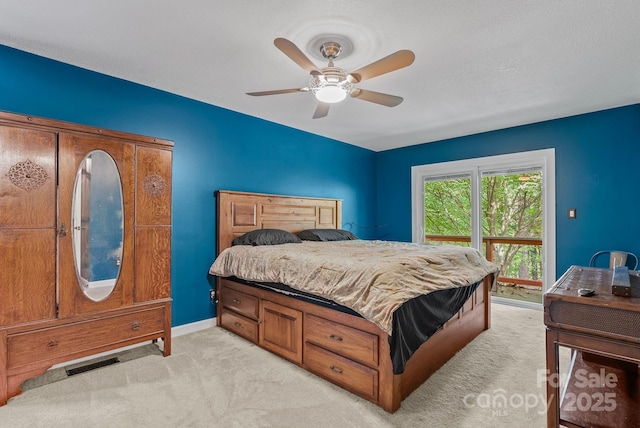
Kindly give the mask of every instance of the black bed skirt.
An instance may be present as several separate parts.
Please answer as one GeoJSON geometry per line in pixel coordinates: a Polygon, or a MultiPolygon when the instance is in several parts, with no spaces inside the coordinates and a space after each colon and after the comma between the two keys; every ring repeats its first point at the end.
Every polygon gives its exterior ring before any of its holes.
{"type": "Polygon", "coordinates": [[[418,348],[434,334],[462,308],[465,303],[473,294],[482,282],[481,281],[471,285],[434,291],[426,295],[419,296],[406,302],[394,312],[392,323],[392,334],[389,339],[393,369],[394,374],[400,374],[404,372],[404,368],[406,363],[418,348]]]}
{"type": "MultiPolygon", "coordinates": [[[[394,374],[403,374],[406,363],[419,347],[425,342],[462,308],[464,304],[473,294],[482,282],[481,281],[471,285],[439,290],[417,297],[406,302],[394,312],[392,323],[392,334],[389,338],[390,354],[394,374]]],[[[362,318],[362,316],[353,310],[328,299],[294,289],[286,285],[275,283],[261,283],[230,277],[232,281],[259,288],[268,290],[294,298],[336,310],[362,318]]],[[[212,276],[208,280],[213,285],[212,276]]]]}

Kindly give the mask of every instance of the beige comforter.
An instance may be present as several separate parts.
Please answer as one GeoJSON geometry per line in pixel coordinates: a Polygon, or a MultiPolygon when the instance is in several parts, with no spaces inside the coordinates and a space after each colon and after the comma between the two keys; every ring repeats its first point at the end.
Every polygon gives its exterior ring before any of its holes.
{"type": "Polygon", "coordinates": [[[327,298],[354,310],[389,334],[391,334],[393,312],[403,303],[413,298],[436,290],[473,284],[479,281],[488,274],[498,272],[498,266],[488,261],[476,249],[446,245],[432,245],[383,241],[352,240],[332,242],[309,242],[264,246],[235,246],[225,249],[218,257],[210,268],[210,274],[224,277],[233,276],[250,281],[283,283],[296,289],[327,298]]]}

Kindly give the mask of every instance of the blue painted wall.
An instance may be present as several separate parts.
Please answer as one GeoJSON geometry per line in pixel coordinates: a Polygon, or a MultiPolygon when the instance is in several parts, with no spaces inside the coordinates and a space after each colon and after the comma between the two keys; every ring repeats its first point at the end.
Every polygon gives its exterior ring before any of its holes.
{"type": "MultiPolygon", "coordinates": [[[[136,84],[89,71],[6,47],[0,45],[0,110],[72,122],[167,139],[174,141],[172,273],[173,326],[205,319],[215,315],[215,309],[209,302],[209,286],[205,275],[215,256],[215,201],[212,193],[218,189],[339,198],[343,199],[343,224],[370,225],[374,223],[373,202],[375,198],[375,153],[370,151],[136,84]]],[[[353,228],[354,232],[366,238],[368,231],[353,228]]]]}
{"type": "Polygon", "coordinates": [[[386,239],[411,241],[411,166],[555,147],[556,159],[556,227],[557,277],[572,265],[586,265],[594,252],[604,249],[620,249],[640,254],[640,234],[637,227],[640,214],[640,104],[630,106],[490,132],[378,153],[376,159],[378,195],[376,208],[377,222],[386,239]],[[577,208],[577,219],[569,220],[566,214],[569,208],[577,208]]]}

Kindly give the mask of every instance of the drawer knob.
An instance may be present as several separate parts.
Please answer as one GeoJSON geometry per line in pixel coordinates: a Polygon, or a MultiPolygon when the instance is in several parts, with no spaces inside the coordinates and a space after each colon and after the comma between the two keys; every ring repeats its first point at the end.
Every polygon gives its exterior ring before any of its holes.
{"type": "Polygon", "coordinates": [[[341,342],[343,340],[342,337],[332,334],[328,337],[331,339],[335,341],[341,342]]]}
{"type": "Polygon", "coordinates": [[[138,330],[140,327],[140,323],[138,321],[134,321],[132,324],[132,330],[138,330]]]}
{"type": "Polygon", "coordinates": [[[242,302],[238,299],[235,299],[235,298],[231,301],[235,304],[238,305],[242,302]]]}
{"type": "Polygon", "coordinates": [[[333,365],[332,365],[328,367],[331,368],[329,369],[336,373],[340,374],[344,371],[342,369],[333,365]]]}
{"type": "Polygon", "coordinates": [[[233,324],[236,328],[240,328],[241,327],[241,323],[237,322],[233,322],[235,323],[233,324]]]}
{"type": "Polygon", "coordinates": [[[53,348],[57,346],[58,346],[58,344],[57,340],[53,339],[52,339],[48,341],[47,346],[49,348],[53,348]]]}

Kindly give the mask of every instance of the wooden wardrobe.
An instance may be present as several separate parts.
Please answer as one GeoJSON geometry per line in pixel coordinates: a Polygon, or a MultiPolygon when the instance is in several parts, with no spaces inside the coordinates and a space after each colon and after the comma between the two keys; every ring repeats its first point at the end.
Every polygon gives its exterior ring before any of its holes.
{"type": "Polygon", "coordinates": [[[20,383],[40,375],[53,365],[145,341],[163,340],[164,356],[171,354],[171,177],[173,143],[169,141],[40,118],[0,112],[0,405],[6,404],[8,399],[20,393],[20,383]]]}

